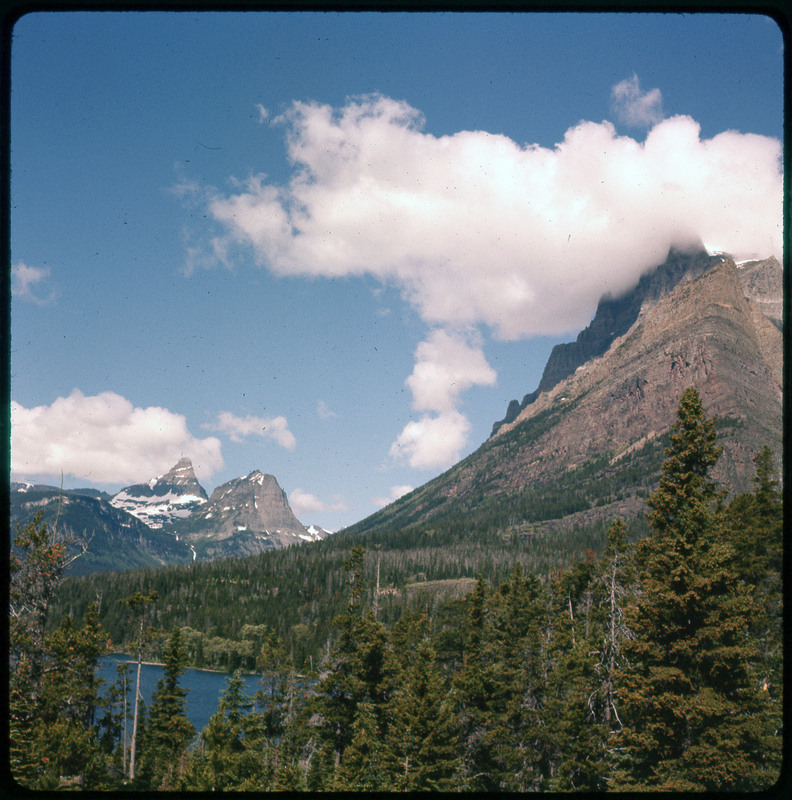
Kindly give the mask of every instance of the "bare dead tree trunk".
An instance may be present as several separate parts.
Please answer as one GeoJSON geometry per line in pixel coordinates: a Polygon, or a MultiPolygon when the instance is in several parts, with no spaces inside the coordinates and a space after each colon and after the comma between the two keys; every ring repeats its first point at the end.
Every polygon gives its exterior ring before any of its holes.
{"type": "Polygon", "coordinates": [[[157,591],[152,591],[147,597],[138,591],[124,602],[134,611],[138,611],[140,615],[137,643],[137,671],[134,704],[133,723],[130,758],[129,780],[135,780],[136,751],[139,711],[141,674],[142,668],[142,658],[144,639],[144,626],[147,606],[155,602],[157,598],[157,591]]]}
{"type": "Polygon", "coordinates": [[[138,723],[141,673],[142,665],[140,651],[138,653],[137,672],[135,693],[134,706],[133,723],[131,743],[130,764],[129,776],[130,780],[134,780],[135,776],[136,743],[138,723]]]}
{"type": "Polygon", "coordinates": [[[571,595],[568,595],[568,604],[571,628],[572,644],[574,648],[576,643],[575,636],[573,609],[571,599],[571,595]]]}
{"type": "Polygon", "coordinates": [[[377,568],[376,581],[376,586],[374,598],[374,604],[373,611],[375,620],[379,619],[378,618],[378,606],[380,591],[380,554],[378,550],[377,568]]]}
{"type": "Polygon", "coordinates": [[[609,644],[607,662],[606,696],[605,721],[609,726],[611,719],[611,711],[616,717],[617,723],[621,725],[615,706],[613,678],[616,667],[616,663],[619,646],[618,640],[619,634],[619,618],[620,610],[618,606],[617,589],[617,574],[618,564],[617,559],[615,555],[611,563],[611,571],[609,591],[610,608],[609,621],[609,644]]]}

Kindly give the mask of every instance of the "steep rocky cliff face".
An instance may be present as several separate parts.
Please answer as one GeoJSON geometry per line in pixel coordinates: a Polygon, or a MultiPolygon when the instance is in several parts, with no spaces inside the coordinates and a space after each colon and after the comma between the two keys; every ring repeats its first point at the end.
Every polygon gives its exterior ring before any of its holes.
{"type": "Polygon", "coordinates": [[[604,451],[616,458],[628,448],[658,437],[673,423],[679,398],[686,386],[695,385],[708,412],[726,423],[721,438],[724,449],[717,476],[733,491],[748,491],[753,473],[752,455],[767,443],[780,456],[782,389],[781,385],[782,345],[781,332],[761,311],[757,303],[743,294],[738,267],[728,258],[702,276],[683,283],[657,303],[642,310],[631,329],[613,342],[606,354],[587,363],[521,412],[515,421],[501,427],[500,436],[549,409],[574,403],[574,408],[531,449],[552,458],[544,468],[532,470],[534,479],[543,479],[604,451]]]}
{"type": "Polygon", "coordinates": [[[703,250],[695,250],[687,252],[671,249],[665,262],[643,276],[632,290],[618,298],[604,297],[600,300],[593,321],[577,336],[576,341],[554,346],[537,389],[525,395],[521,403],[514,400],[510,402],[504,419],[493,424],[492,436],[496,433],[502,425],[513,422],[522,410],[534,402],[540,394],[549,391],[583,364],[605,353],[616,338],[623,335],[635,322],[641,310],[645,310],[665,296],[682,281],[700,276],[724,258],[719,255],[709,255],[703,250]]]}
{"type": "Polygon", "coordinates": [[[655,486],[663,456],[663,445],[675,417],[680,396],[687,386],[696,386],[708,413],[715,416],[719,439],[725,451],[717,466],[716,477],[731,494],[751,490],[754,472],[753,455],[767,444],[780,460],[782,437],[782,337],[774,317],[765,316],[768,309],[776,316],[781,309],[773,294],[781,279],[779,264],[773,259],[739,267],[728,257],[715,257],[716,264],[697,276],[686,271],[669,292],[645,292],[633,322],[597,356],[590,358],[523,407],[512,421],[504,422],[479,449],[444,474],[355,526],[355,530],[420,523],[450,515],[500,514],[516,531],[525,519],[550,527],[566,527],[619,516],[632,516],[644,510],[646,493],[655,486]]]}
{"type": "Polygon", "coordinates": [[[322,537],[307,530],[295,517],[290,507],[285,493],[272,475],[254,471],[245,477],[232,480],[216,488],[206,504],[185,519],[174,523],[164,529],[191,545],[198,557],[212,558],[253,554],[277,547],[313,540],[322,537]]]}
{"type": "Polygon", "coordinates": [[[745,262],[738,265],[738,275],[743,292],[747,298],[754,302],[758,310],[781,330],[783,322],[783,276],[781,267],[775,257],[766,260],[745,262]]]}

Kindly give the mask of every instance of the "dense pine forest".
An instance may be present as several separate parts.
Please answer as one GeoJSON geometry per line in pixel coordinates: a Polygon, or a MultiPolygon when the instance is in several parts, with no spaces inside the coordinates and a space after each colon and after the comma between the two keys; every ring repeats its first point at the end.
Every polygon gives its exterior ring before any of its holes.
{"type": "Polygon", "coordinates": [[[10,764],[15,780],[26,787],[155,790],[540,791],[752,791],[771,787],[780,775],[782,731],[782,504],[770,450],[756,454],[755,491],[727,501],[709,476],[720,455],[715,428],[694,389],[686,390],[667,444],[659,485],[648,497],[646,518],[535,536],[496,536],[485,519],[450,518],[430,527],[336,535],[322,542],[250,558],[62,580],[69,549],[41,520],[18,531],[11,566],[10,764]],[[185,714],[186,693],[178,679],[188,664],[220,668],[230,673],[217,711],[203,731],[194,731],[185,714]],[[112,649],[162,661],[166,668],[148,707],[135,701],[135,673],[127,667],[112,686],[98,685],[97,660],[112,649]],[[243,692],[240,670],[260,674],[261,690],[251,698],[243,692]],[[131,743],[122,739],[126,719],[133,721],[131,743]]]}

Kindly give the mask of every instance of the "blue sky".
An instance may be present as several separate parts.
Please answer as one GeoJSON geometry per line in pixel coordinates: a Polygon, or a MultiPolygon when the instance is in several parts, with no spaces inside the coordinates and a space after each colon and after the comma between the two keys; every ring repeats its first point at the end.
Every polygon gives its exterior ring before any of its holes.
{"type": "Polygon", "coordinates": [[[12,477],[77,487],[91,485],[110,491],[164,473],[182,455],[190,456],[206,490],[258,468],[276,476],[301,521],[335,529],[363,518],[406,489],[419,486],[480,446],[508,404],[536,387],[553,344],[573,339],[588,322],[602,293],[625,291],[673,245],[695,240],[742,258],[781,255],[782,35],[771,19],[745,15],[182,13],[36,13],[20,18],[13,33],[11,115],[12,477]]]}

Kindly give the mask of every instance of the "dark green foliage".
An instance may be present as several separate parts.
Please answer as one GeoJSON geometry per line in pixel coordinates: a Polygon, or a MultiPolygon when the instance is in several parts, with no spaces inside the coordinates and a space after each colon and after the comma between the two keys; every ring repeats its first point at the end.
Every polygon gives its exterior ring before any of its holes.
{"type": "Polygon", "coordinates": [[[455,677],[455,688],[462,735],[462,761],[461,778],[465,789],[472,791],[487,791],[496,786],[495,771],[489,733],[491,713],[490,707],[493,689],[491,672],[488,668],[487,647],[491,631],[491,623],[488,606],[490,589],[485,579],[480,578],[468,599],[466,638],[460,671],[455,677]]]}
{"type": "Polygon", "coordinates": [[[363,701],[355,707],[352,723],[349,729],[349,742],[344,751],[332,788],[337,791],[354,792],[375,792],[381,790],[386,784],[384,770],[381,736],[378,711],[371,702],[363,701]]]}
{"type": "Polygon", "coordinates": [[[140,739],[141,762],[138,784],[154,790],[174,789],[178,783],[180,759],[196,731],[186,715],[186,701],[187,691],[179,685],[179,678],[186,669],[186,658],[180,628],[174,628],[165,650],[164,675],[158,682],[152,697],[147,724],[140,739]]]}
{"type": "MultiPolygon", "coordinates": [[[[97,574],[63,581],[54,599],[53,617],[71,612],[79,621],[87,605],[101,595],[100,621],[118,650],[134,653],[135,644],[125,607],[116,601],[139,591],[157,590],[156,626],[162,633],[146,643],[145,654],[152,660],[161,660],[168,633],[176,624],[182,628],[191,664],[226,671],[254,671],[260,643],[250,629],[264,626],[282,641],[297,670],[303,673],[317,664],[330,636],[332,620],[344,611],[344,564],[361,537],[339,533],[321,542],[246,558],[110,574],[97,574]]],[[[603,550],[606,525],[600,522],[585,528],[501,537],[484,525],[462,520],[434,527],[370,533],[361,540],[366,543],[365,569],[373,577],[378,556],[382,565],[378,620],[392,625],[405,609],[424,609],[433,616],[440,613],[440,593],[432,585],[432,581],[472,580],[479,572],[494,584],[505,580],[516,562],[526,571],[546,576],[550,569],[581,557],[587,549],[603,550]],[[418,591],[419,584],[427,584],[427,591],[418,591]]],[[[641,530],[638,519],[629,523],[633,539],[641,530]]],[[[367,602],[373,602],[373,580],[367,586],[367,602]]]]}
{"type": "MultiPolygon", "coordinates": [[[[364,567],[364,549],[356,546],[345,565],[347,573],[347,608],[335,621],[337,636],[328,666],[328,672],[317,688],[316,711],[321,719],[320,734],[331,742],[338,762],[357,735],[359,746],[377,720],[371,718],[371,707],[381,712],[385,696],[386,631],[384,627],[365,606],[366,587],[364,567]],[[364,704],[369,706],[368,710],[363,708],[364,704]]],[[[343,781],[355,783],[358,779],[347,775],[343,781]]]]}
{"type": "Polygon", "coordinates": [[[65,780],[84,786],[101,788],[105,780],[105,767],[93,718],[99,702],[99,684],[95,676],[98,659],[108,651],[108,641],[99,623],[96,604],[89,605],[79,626],[70,615],[62,617],[52,632],[45,633],[51,610],[51,599],[64,570],[73,556],[67,556],[67,543],[59,540],[54,530],[37,518],[18,532],[10,564],[11,572],[9,618],[10,670],[9,693],[9,763],[14,779],[26,787],[45,790],[57,788],[65,780]]]}
{"type": "Polygon", "coordinates": [[[549,599],[546,589],[534,574],[524,575],[521,567],[516,565],[509,580],[500,586],[492,598],[493,611],[491,637],[487,653],[489,680],[493,690],[491,708],[493,715],[492,732],[487,738],[491,740],[495,785],[512,791],[528,791],[542,788],[548,769],[548,754],[545,721],[545,710],[547,698],[547,660],[546,655],[548,603],[549,599]]]}
{"type": "Polygon", "coordinates": [[[227,678],[226,689],[222,692],[218,710],[201,733],[200,745],[195,748],[178,783],[179,789],[209,791],[246,791],[264,788],[272,777],[272,769],[268,762],[267,756],[274,748],[271,740],[266,734],[264,721],[261,715],[253,711],[254,701],[244,693],[242,676],[238,671],[227,678]]]}
{"type": "Polygon", "coordinates": [[[706,417],[697,392],[691,388],[683,394],[659,488],[649,499],[652,534],[637,547],[636,560],[639,589],[628,611],[627,622],[632,636],[623,644],[628,663],[618,674],[620,713],[625,727],[618,741],[619,760],[613,782],[614,788],[633,789],[649,786],[658,789],[678,791],[742,790],[762,785],[764,753],[762,740],[763,718],[770,709],[767,694],[762,692],[758,673],[759,651],[749,629],[760,610],[752,586],[740,580],[733,544],[723,536],[719,510],[715,507],[716,487],[707,478],[719,455],[712,420],[706,417]]]}
{"type": "MultiPolygon", "coordinates": [[[[34,760],[44,746],[20,720],[35,717],[34,689],[59,713],[52,757],[85,775],[86,785],[114,788],[123,769],[121,738],[124,718],[121,684],[111,687],[103,707],[86,672],[98,645],[99,613],[87,607],[98,592],[102,598],[102,617],[120,645],[144,649],[171,664],[141,725],[139,788],[245,791],[456,791],[755,790],[770,787],[780,772],[782,679],[781,572],[783,513],[769,450],[757,455],[756,489],[725,506],[709,474],[719,455],[714,427],[694,391],[683,396],[657,490],[649,497],[649,518],[626,524],[620,521],[553,533],[533,526],[543,513],[515,495],[512,509],[493,507],[476,517],[450,516],[426,526],[372,531],[365,536],[341,533],[315,545],[222,562],[69,581],[57,594],[66,621],[34,625],[35,615],[16,626],[20,662],[12,707],[13,759],[30,785],[55,789],[59,774],[34,760]],[[190,750],[178,677],[187,661],[233,670],[248,669],[261,675],[261,690],[253,699],[244,695],[239,671],[229,678],[218,709],[190,750]],[[46,632],[40,650],[66,668],[49,684],[27,666],[36,648],[32,631],[46,632]],[[125,617],[119,597],[130,597],[139,614],[125,617]],[[144,642],[144,610],[157,635],[144,642]],[[93,727],[88,721],[90,705],[105,709],[93,727]]],[[[581,468],[569,503],[597,502],[602,465],[581,468]]]]}
{"type": "Polygon", "coordinates": [[[766,713],[765,735],[762,740],[762,750],[765,755],[763,770],[771,777],[780,770],[783,690],[783,631],[780,622],[783,617],[783,591],[781,566],[783,561],[783,513],[781,496],[776,487],[775,470],[771,451],[765,447],[755,458],[757,472],[754,493],[739,496],[726,508],[724,532],[734,547],[737,576],[748,585],[753,586],[756,600],[760,606],[760,613],[755,614],[750,621],[751,634],[759,650],[759,682],[770,701],[766,713]]]}
{"type": "Polygon", "coordinates": [[[391,778],[389,788],[402,791],[448,791],[454,789],[459,768],[460,728],[454,709],[454,697],[449,695],[449,688],[437,662],[436,654],[427,635],[416,644],[408,645],[405,641],[400,647],[391,636],[393,658],[402,666],[385,712],[388,722],[385,758],[391,778]]]}

